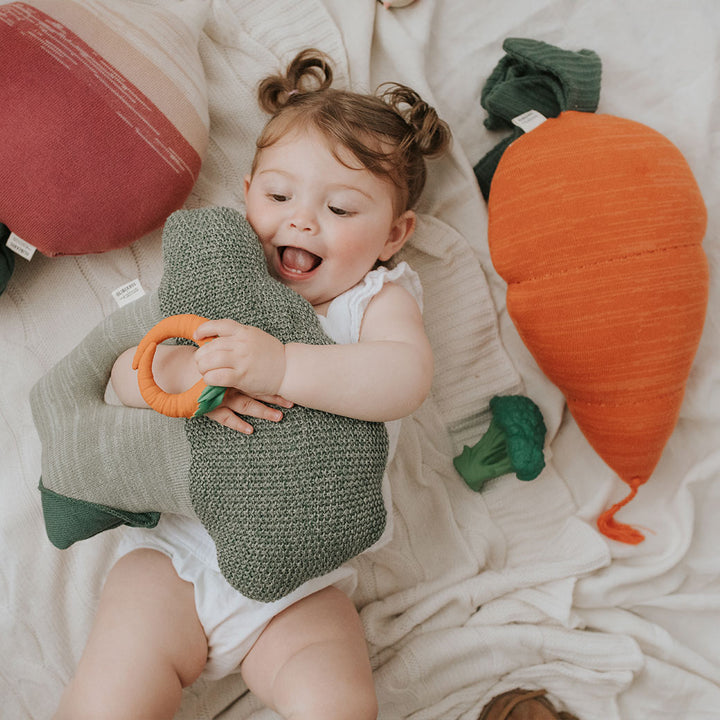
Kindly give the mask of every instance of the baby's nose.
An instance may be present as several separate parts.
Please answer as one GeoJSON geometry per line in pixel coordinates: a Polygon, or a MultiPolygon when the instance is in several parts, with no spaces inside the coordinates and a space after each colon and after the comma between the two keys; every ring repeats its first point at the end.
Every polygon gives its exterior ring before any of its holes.
{"type": "Polygon", "coordinates": [[[317,219],[314,213],[311,209],[303,207],[298,207],[292,214],[290,220],[290,226],[302,232],[315,232],[317,229],[317,219]]]}

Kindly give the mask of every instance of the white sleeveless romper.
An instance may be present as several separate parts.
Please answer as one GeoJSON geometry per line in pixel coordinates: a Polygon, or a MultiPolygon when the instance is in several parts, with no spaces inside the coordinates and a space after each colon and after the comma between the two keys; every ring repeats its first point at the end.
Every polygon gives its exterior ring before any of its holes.
{"type": "MultiPolygon", "coordinates": [[[[138,548],[155,549],[169,556],[179,577],[193,584],[198,616],[208,639],[208,660],[201,677],[209,679],[219,679],[238,670],[240,663],[268,623],[274,616],[298,600],[332,584],[350,595],[356,587],[357,579],[355,570],[346,564],[323,576],[309,580],[288,595],[274,602],[264,603],[247,598],[229,584],[219,571],[214,542],[198,519],[163,512],[156,529],[122,528],[123,536],[118,547],[118,558],[138,548]]],[[[391,270],[383,267],[370,271],[361,282],[332,301],[325,317],[318,315],[322,328],[338,344],[357,342],[364,313],[369,303],[386,282],[393,282],[402,286],[412,294],[422,310],[422,292],[418,276],[404,261],[391,270]]],[[[383,495],[388,521],[381,538],[366,551],[375,550],[387,543],[392,535],[392,510],[388,477],[386,472],[383,482],[383,495]]],[[[386,423],[389,439],[388,463],[392,458],[397,445],[400,420],[386,423]]]]}

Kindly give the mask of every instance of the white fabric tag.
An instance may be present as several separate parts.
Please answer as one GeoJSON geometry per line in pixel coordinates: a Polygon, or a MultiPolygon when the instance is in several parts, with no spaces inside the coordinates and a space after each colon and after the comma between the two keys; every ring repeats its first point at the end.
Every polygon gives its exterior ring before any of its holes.
{"type": "Polygon", "coordinates": [[[13,233],[11,233],[6,242],[6,246],[14,252],[27,260],[31,260],[37,248],[28,243],[13,233]]]}
{"type": "Polygon", "coordinates": [[[547,118],[539,112],[535,110],[530,110],[513,118],[512,123],[527,133],[536,128],[547,120],[547,118]]]}
{"type": "Polygon", "coordinates": [[[145,292],[140,283],[139,279],[135,279],[131,281],[113,291],[112,295],[119,307],[122,307],[136,300],[145,295],[145,292]]]}

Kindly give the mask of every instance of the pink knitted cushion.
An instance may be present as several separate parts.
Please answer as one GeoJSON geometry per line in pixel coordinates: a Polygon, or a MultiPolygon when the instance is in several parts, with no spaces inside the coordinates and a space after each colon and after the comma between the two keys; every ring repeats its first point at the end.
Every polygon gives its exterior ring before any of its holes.
{"type": "Polygon", "coordinates": [[[98,253],[126,245],[162,224],[169,214],[182,206],[197,178],[208,137],[207,101],[204,74],[196,46],[203,17],[192,13],[193,3],[177,3],[185,18],[165,9],[137,3],[81,0],[33,0],[0,5],[0,85],[3,89],[3,106],[0,121],[0,222],[46,255],[98,253]]]}

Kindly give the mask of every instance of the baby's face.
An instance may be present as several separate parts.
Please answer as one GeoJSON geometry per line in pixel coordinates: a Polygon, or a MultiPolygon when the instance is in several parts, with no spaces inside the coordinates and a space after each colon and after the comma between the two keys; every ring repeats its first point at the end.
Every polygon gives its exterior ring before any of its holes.
{"type": "Polygon", "coordinates": [[[289,133],[274,144],[262,150],[253,175],[245,177],[245,194],[247,218],[261,241],[268,263],[270,274],[304,297],[321,312],[332,299],[359,282],[378,260],[388,260],[406,238],[398,239],[403,232],[393,212],[394,186],[365,169],[347,152],[341,156],[351,167],[346,166],[334,157],[325,139],[316,130],[304,130],[289,133]]]}

